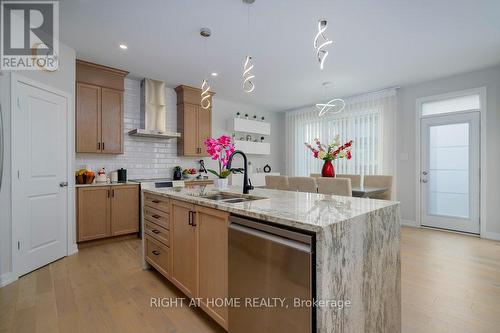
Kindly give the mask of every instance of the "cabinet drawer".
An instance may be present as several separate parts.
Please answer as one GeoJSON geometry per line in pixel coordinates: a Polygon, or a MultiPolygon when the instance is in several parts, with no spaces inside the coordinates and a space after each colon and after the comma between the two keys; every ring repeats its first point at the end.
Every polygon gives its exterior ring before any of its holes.
{"type": "Polygon", "coordinates": [[[169,278],[170,274],[170,248],[148,235],[145,235],[145,253],[146,261],[149,263],[163,275],[169,278]]]}
{"type": "Polygon", "coordinates": [[[169,199],[161,196],[145,193],[144,196],[144,205],[149,207],[154,208],[167,213],[169,212],[169,199]]]}
{"type": "Polygon", "coordinates": [[[144,208],[144,217],[145,219],[157,224],[167,229],[170,229],[169,218],[169,214],[159,210],[146,206],[144,208]]]}
{"type": "Polygon", "coordinates": [[[166,245],[169,246],[169,231],[166,229],[158,225],[147,220],[145,222],[145,233],[166,245]]]}

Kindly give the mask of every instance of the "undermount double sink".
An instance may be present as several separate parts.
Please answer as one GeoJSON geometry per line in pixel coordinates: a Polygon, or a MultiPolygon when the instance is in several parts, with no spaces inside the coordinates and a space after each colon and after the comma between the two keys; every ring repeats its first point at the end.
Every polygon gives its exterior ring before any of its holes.
{"type": "Polygon", "coordinates": [[[238,203],[259,200],[266,199],[268,198],[249,195],[246,195],[230,193],[220,192],[221,193],[212,194],[208,194],[200,196],[202,198],[210,200],[217,201],[223,203],[238,203]]]}

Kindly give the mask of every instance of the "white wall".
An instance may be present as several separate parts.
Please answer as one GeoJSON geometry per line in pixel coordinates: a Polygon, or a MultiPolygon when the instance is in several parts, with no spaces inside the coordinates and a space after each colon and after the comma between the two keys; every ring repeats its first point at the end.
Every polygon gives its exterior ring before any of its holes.
{"type": "MultiPolygon", "coordinates": [[[[128,178],[147,178],[172,177],[172,170],[174,166],[179,165],[183,167],[193,167],[198,168],[198,158],[177,157],[177,139],[164,140],[166,139],[134,137],[128,135],[129,130],[140,127],[140,81],[126,78],[125,82],[124,103],[124,155],[76,154],[76,168],[84,167],[88,165],[94,169],[105,167],[108,172],[122,167],[127,169],[128,178]]],[[[212,135],[215,137],[225,133],[231,135],[226,126],[226,121],[237,112],[255,114],[266,117],[266,121],[271,122],[272,132],[270,138],[272,155],[266,156],[249,156],[254,167],[262,167],[269,163],[274,171],[279,171],[282,167],[283,136],[281,136],[283,123],[281,114],[263,112],[243,104],[222,100],[215,96],[213,101],[212,122],[212,135]]],[[[172,89],[167,87],[167,129],[173,131],[177,130],[176,92],[172,89]]],[[[204,158],[207,167],[216,167],[210,158],[204,158]]]]}
{"type": "Polygon", "coordinates": [[[397,196],[401,203],[402,220],[415,221],[416,217],[416,210],[415,197],[416,193],[415,174],[418,166],[415,165],[415,154],[416,138],[415,128],[416,98],[435,95],[456,91],[480,87],[486,87],[487,101],[487,163],[487,197],[482,199],[487,201],[487,214],[480,219],[485,224],[487,233],[484,237],[500,239],[500,206],[497,201],[500,196],[500,176],[498,170],[500,162],[500,65],[494,67],[403,87],[399,90],[398,99],[398,118],[397,149],[398,153],[397,170],[398,179],[397,196]],[[408,155],[408,160],[401,160],[401,154],[408,155]]]}
{"type": "MultiPolygon", "coordinates": [[[[5,156],[4,163],[3,183],[0,192],[0,286],[10,278],[10,274],[12,270],[11,253],[12,246],[11,231],[12,222],[11,215],[11,205],[10,159],[11,153],[10,149],[11,141],[10,123],[11,119],[10,114],[10,72],[4,71],[0,77],[0,100],[4,121],[4,139],[5,137],[4,152],[5,156]]],[[[55,72],[31,71],[17,71],[18,74],[28,78],[63,91],[73,96],[75,89],[75,51],[65,45],[60,43],[60,57],[59,70],[55,72]]]]}

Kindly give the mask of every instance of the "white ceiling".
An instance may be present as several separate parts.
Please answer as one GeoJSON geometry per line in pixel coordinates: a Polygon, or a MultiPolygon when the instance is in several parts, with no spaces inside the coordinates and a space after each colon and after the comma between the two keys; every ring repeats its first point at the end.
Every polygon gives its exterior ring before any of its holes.
{"type": "Polygon", "coordinates": [[[212,89],[222,98],[254,105],[265,110],[282,110],[311,104],[323,99],[322,82],[331,81],[334,85],[328,88],[328,96],[344,96],[451,75],[500,63],[500,0],[341,0],[334,1],[304,0],[257,0],[251,7],[251,35],[247,36],[247,7],[239,0],[145,0],[62,0],[61,5],[61,40],[75,49],[79,58],[127,70],[135,77],[148,77],[163,80],[173,87],[179,84],[200,85],[206,67],[208,72],[216,71],[220,74],[212,83],[212,89]],[[334,42],[323,71],[319,70],[312,44],[318,18],[326,18],[329,23],[327,34],[334,42]],[[241,72],[248,41],[253,58],[256,89],[253,94],[245,94],[241,88],[241,72]],[[207,43],[207,57],[203,56],[204,45],[198,30],[204,26],[210,27],[213,32],[207,43]],[[129,46],[125,52],[117,46],[122,42],[129,46]]]}

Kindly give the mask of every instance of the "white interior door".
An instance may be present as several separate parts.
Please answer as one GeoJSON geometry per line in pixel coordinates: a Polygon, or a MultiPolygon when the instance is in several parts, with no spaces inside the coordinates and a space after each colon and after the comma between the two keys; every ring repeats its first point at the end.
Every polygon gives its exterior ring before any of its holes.
{"type": "Polygon", "coordinates": [[[421,225],[478,234],[480,230],[479,223],[480,200],[479,196],[480,190],[480,147],[479,112],[469,112],[423,118],[421,122],[421,183],[421,225]]]}
{"type": "Polygon", "coordinates": [[[67,131],[68,107],[66,98],[50,91],[16,80],[13,84],[12,116],[13,140],[12,170],[13,230],[14,255],[16,274],[22,275],[67,255],[68,202],[67,195],[67,143],[67,131]]]}

